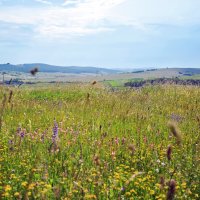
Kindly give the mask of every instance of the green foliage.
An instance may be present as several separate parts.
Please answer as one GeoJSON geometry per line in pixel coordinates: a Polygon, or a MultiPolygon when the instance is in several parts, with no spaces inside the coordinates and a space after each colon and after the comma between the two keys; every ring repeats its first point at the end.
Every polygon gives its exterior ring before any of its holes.
{"type": "Polygon", "coordinates": [[[200,102],[200,89],[196,87],[168,86],[161,86],[147,87],[137,90],[126,89],[113,92],[101,85],[72,84],[70,85],[60,85],[37,87],[33,86],[29,87],[13,88],[1,87],[0,98],[2,114],[2,121],[0,147],[0,199],[149,199],[165,199],[169,189],[168,183],[172,178],[176,183],[175,199],[199,199],[199,162],[200,102]],[[54,143],[52,140],[54,120],[59,124],[58,137],[54,143]],[[10,89],[14,92],[9,104],[8,102],[10,89]],[[173,125],[170,132],[168,121],[173,121],[173,125]],[[5,93],[7,97],[6,103],[2,104],[5,93]],[[170,145],[170,156],[166,154],[170,145]],[[176,141],[181,135],[181,140],[176,141]]]}

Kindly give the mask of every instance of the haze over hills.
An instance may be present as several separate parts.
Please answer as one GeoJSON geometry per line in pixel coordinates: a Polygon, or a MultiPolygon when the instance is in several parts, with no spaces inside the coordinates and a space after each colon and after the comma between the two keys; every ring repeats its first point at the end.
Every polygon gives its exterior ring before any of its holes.
{"type": "Polygon", "coordinates": [[[41,63],[23,64],[15,65],[7,63],[8,64],[0,64],[0,71],[4,71],[9,72],[13,71],[14,72],[20,72],[29,73],[30,71],[31,70],[36,67],[39,69],[39,72],[52,73],[58,73],[56,72],[63,73],[82,74],[84,73],[93,74],[110,74],[119,73],[120,71],[121,70],[110,69],[95,67],[88,67],[70,66],[64,67],[52,65],[45,64],[41,63]]]}
{"type": "Polygon", "coordinates": [[[41,63],[20,64],[14,65],[16,64],[12,64],[8,63],[6,64],[0,64],[0,72],[19,72],[28,73],[34,68],[38,68],[39,72],[50,73],[59,73],[80,74],[106,74],[129,73],[137,73],[141,74],[149,72],[154,73],[162,72],[167,73],[165,72],[170,73],[182,75],[191,75],[200,74],[200,68],[145,68],[136,68],[131,70],[131,68],[127,69],[113,69],[97,67],[92,67],[88,66],[84,67],[76,66],[62,66],[52,65],[41,63]]]}

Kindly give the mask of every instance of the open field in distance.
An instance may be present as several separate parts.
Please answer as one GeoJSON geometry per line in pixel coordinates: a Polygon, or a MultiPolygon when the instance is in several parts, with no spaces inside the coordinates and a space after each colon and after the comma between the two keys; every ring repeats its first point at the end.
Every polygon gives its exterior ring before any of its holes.
{"type": "MultiPolygon", "coordinates": [[[[135,80],[146,79],[164,78],[162,77],[169,78],[178,77],[184,79],[199,79],[200,77],[200,69],[192,69],[186,68],[188,69],[180,68],[181,69],[175,68],[177,69],[173,68],[172,69],[168,68],[169,69],[148,70],[140,72],[134,71],[134,73],[124,73],[102,74],[98,74],[92,73],[86,74],[82,73],[78,74],[62,73],[49,73],[39,72],[36,76],[32,76],[31,74],[20,72],[8,72],[4,75],[5,79],[5,80],[9,81],[12,77],[12,79],[17,79],[24,82],[90,82],[95,80],[98,81],[113,81],[111,80],[125,82],[128,80],[137,79],[135,80]]],[[[0,81],[2,81],[3,77],[1,73],[0,81]]]]}

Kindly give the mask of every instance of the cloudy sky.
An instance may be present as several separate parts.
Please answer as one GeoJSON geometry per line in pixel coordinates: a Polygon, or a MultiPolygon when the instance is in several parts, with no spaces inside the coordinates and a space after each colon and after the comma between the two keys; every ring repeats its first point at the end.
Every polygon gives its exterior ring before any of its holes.
{"type": "Polygon", "coordinates": [[[14,64],[40,62],[66,66],[70,65],[89,66],[96,66],[114,68],[156,67],[200,67],[200,0],[0,0],[0,63],[5,63],[9,62],[14,64]]]}

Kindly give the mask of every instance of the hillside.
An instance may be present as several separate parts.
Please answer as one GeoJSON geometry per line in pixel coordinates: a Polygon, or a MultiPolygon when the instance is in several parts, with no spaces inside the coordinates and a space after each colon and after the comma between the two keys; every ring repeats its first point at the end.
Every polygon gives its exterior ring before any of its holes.
{"type": "Polygon", "coordinates": [[[40,63],[26,64],[14,65],[7,63],[9,64],[0,64],[0,71],[4,71],[8,72],[12,71],[16,72],[20,72],[29,73],[31,69],[35,68],[36,67],[38,68],[40,72],[53,73],[59,72],[60,73],[65,73],[80,74],[84,73],[95,74],[109,74],[118,73],[119,71],[117,70],[109,69],[94,67],[88,67],[70,66],[64,67],[52,65],[44,64],[40,63]]]}
{"type": "Polygon", "coordinates": [[[191,76],[200,74],[200,68],[163,68],[159,69],[154,69],[140,70],[131,72],[134,74],[137,74],[141,76],[142,78],[142,75],[151,75],[167,77],[178,76],[191,76]]]}
{"type": "Polygon", "coordinates": [[[90,82],[95,80],[98,81],[105,81],[112,82],[111,86],[112,85],[119,85],[123,86],[127,82],[137,80],[151,80],[161,78],[174,78],[178,77],[180,79],[200,79],[200,69],[196,68],[176,68],[154,69],[149,69],[137,71],[132,70],[132,72],[126,72],[125,69],[122,73],[120,70],[114,70],[102,68],[88,67],[58,67],[50,65],[40,64],[27,64],[25,65],[0,65],[0,82],[3,82],[3,76],[5,81],[16,80],[16,79],[25,82],[58,82],[56,81],[63,82],[90,82]],[[39,73],[35,76],[33,76],[28,72],[35,67],[39,67],[39,73]],[[2,77],[3,72],[7,72],[3,75],[2,77]]]}

